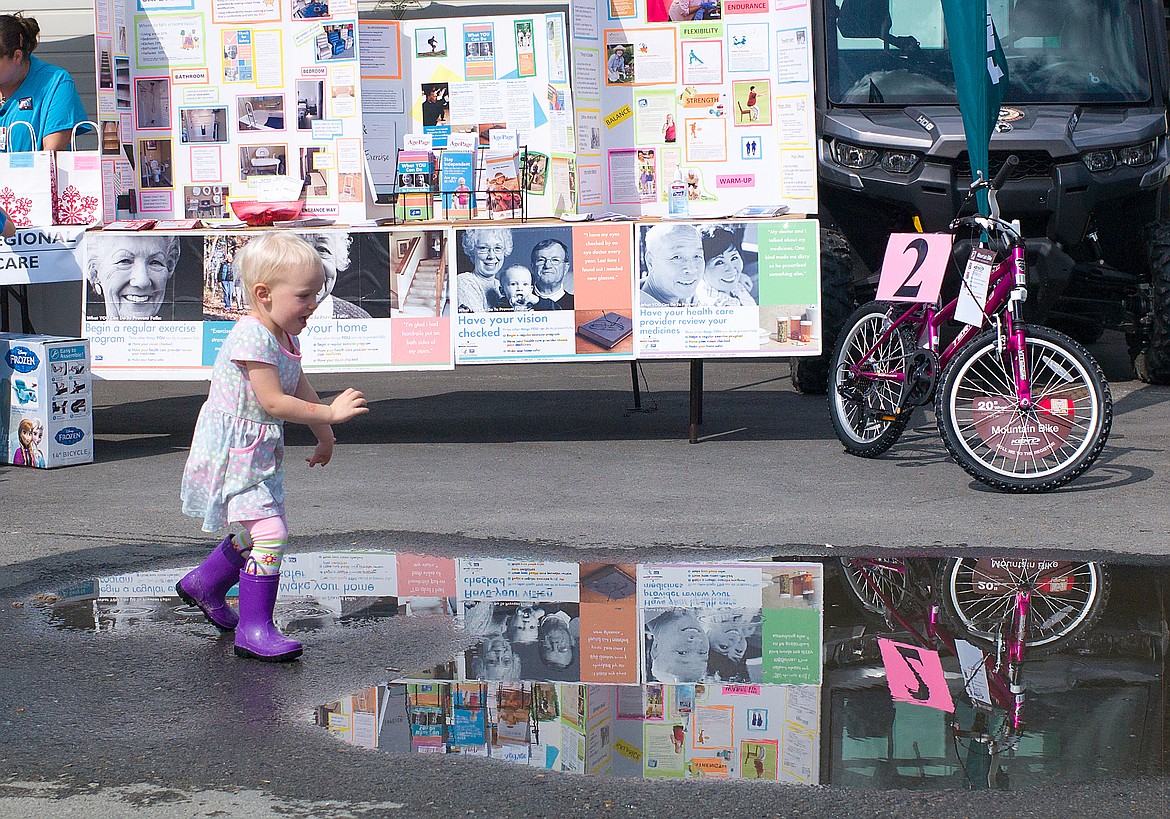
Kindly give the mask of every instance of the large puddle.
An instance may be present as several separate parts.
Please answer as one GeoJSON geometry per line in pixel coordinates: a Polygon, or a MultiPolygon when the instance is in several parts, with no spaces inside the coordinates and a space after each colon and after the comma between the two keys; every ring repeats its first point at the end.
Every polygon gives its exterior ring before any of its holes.
{"type": "MultiPolygon", "coordinates": [[[[870,788],[1023,788],[1158,775],[1166,764],[1167,564],[1086,563],[1070,556],[933,556],[652,564],[462,559],[363,550],[287,556],[275,619],[288,634],[393,616],[436,615],[455,618],[473,644],[461,655],[319,706],[316,722],[343,742],[395,753],[461,754],[570,773],[655,779],[709,777],[870,788]]],[[[142,623],[201,622],[201,615],[176,598],[173,587],[186,569],[93,579],[47,598],[51,624],[82,631],[121,630],[142,623]]]]}

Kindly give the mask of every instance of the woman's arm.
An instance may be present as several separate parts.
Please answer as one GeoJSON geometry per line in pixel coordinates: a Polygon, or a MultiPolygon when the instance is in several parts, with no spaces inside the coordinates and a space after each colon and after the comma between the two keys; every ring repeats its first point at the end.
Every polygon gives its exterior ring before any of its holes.
{"type": "Polygon", "coordinates": [[[71,130],[64,130],[44,135],[41,141],[43,150],[52,150],[57,151],[70,150],[71,130]]]}
{"type": "Polygon", "coordinates": [[[7,237],[13,236],[15,232],[15,226],[5,210],[0,206],[0,236],[7,237]]]}

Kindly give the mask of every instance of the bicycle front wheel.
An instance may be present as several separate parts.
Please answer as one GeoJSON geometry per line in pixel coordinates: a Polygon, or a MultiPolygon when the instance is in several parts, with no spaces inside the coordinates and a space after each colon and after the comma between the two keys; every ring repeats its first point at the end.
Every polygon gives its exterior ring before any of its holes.
{"type": "Polygon", "coordinates": [[[864,457],[875,457],[885,452],[901,435],[908,423],[912,410],[901,407],[907,388],[910,345],[905,334],[899,330],[878,343],[892,323],[886,304],[871,302],[857,309],[850,317],[833,353],[829,397],[830,414],[838,438],[849,453],[864,457]]]}
{"type": "Polygon", "coordinates": [[[1026,327],[1025,358],[1030,376],[1032,404],[1025,409],[1019,406],[1011,358],[1006,351],[997,350],[997,332],[984,332],[968,343],[947,369],[936,398],[936,418],[943,440],[952,457],[974,478],[997,489],[1014,492],[1038,492],[1051,490],[1077,477],[1095,461],[1107,441],[1112,421],[1112,401],[1108,385],[1098,364],[1083,347],[1062,334],[1043,326],[1026,327]]]}
{"type": "Polygon", "coordinates": [[[1029,649],[1058,650],[1096,623],[1104,611],[1110,588],[1109,575],[1105,565],[1094,561],[1067,561],[1015,558],[958,558],[949,560],[942,573],[943,603],[954,626],[972,642],[985,647],[992,646],[1016,604],[1017,591],[1030,591],[1030,603],[1025,644],[1029,649]]]}

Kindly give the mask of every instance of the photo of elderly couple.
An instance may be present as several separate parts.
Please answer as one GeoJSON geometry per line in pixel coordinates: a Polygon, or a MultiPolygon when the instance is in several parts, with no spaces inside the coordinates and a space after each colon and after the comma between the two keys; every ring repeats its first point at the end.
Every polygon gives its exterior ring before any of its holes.
{"type": "Polygon", "coordinates": [[[578,681],[580,677],[579,637],[580,631],[580,603],[468,601],[463,604],[464,628],[468,634],[481,638],[479,642],[465,653],[467,680],[537,680],[578,681]]]}
{"type": "Polygon", "coordinates": [[[572,287],[572,241],[570,228],[515,229],[504,227],[461,229],[457,243],[457,311],[464,313],[479,313],[495,311],[574,310],[574,298],[572,287]]]}
{"type": "MultiPolygon", "coordinates": [[[[249,311],[242,282],[233,262],[235,254],[253,234],[231,234],[200,236],[98,234],[87,237],[85,317],[89,320],[163,320],[172,321],[235,320],[249,311]]],[[[320,253],[325,273],[325,283],[319,295],[315,318],[351,319],[388,317],[392,302],[389,286],[390,251],[386,234],[325,231],[301,234],[320,253]]]]}
{"type": "Polygon", "coordinates": [[[643,612],[645,627],[644,679],[664,683],[760,683],[762,672],[762,613],[760,609],[705,609],[671,608],[663,610],[647,610],[643,612]]]}
{"type": "Polygon", "coordinates": [[[665,222],[639,227],[639,301],[643,308],[698,306],[735,306],[756,307],[759,302],[757,225],[753,223],[727,223],[696,225],[665,222]]]}

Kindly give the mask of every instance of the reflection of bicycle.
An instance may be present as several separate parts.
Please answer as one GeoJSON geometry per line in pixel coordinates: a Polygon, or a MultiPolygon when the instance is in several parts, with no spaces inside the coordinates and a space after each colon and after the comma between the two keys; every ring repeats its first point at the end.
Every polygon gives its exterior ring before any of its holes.
{"type": "Polygon", "coordinates": [[[853,558],[840,561],[845,587],[861,609],[922,647],[959,656],[968,696],[976,710],[972,725],[963,727],[953,718],[950,731],[956,740],[969,740],[967,777],[975,787],[985,787],[995,779],[1000,754],[1015,748],[1024,731],[1025,687],[1022,669],[1027,651],[1046,653],[1065,647],[1097,622],[1104,610],[1110,587],[1108,568],[1098,562],[1007,558],[956,558],[943,561],[927,558],[853,558]]]}
{"type": "MultiPolygon", "coordinates": [[[[984,260],[991,271],[981,325],[967,324],[941,352],[940,336],[943,325],[955,318],[959,297],[947,303],[868,303],[851,315],[833,353],[829,404],[835,432],[849,453],[876,458],[900,438],[915,407],[934,400],[937,424],[949,453],[974,478],[998,489],[1017,492],[1048,491],[1071,480],[1093,464],[1108,438],[1112,419],[1112,398],[1100,366],[1085,349],[1067,336],[1045,327],[1023,324],[1023,304],[1027,297],[1024,240],[1015,226],[999,217],[993,199],[992,216],[968,216],[952,221],[952,231],[968,228],[976,238],[972,258],[984,260]]],[[[997,188],[1015,163],[1011,157],[993,183],[973,183],[972,190],[997,188]]],[[[914,298],[917,266],[895,294],[914,298]]],[[[926,257],[926,239],[917,239],[920,262],[926,257]]]]}

